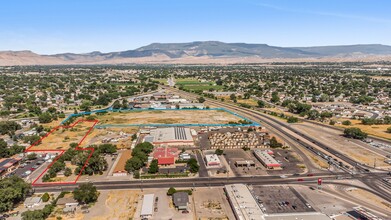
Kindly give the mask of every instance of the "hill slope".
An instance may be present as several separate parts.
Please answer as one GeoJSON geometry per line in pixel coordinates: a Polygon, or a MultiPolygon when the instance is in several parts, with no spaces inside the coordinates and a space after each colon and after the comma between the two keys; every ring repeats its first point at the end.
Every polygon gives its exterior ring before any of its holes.
{"type": "Polygon", "coordinates": [[[198,42],[180,43],[154,43],[137,49],[117,52],[103,53],[97,51],[83,54],[68,53],[51,55],[39,55],[29,51],[8,51],[0,52],[0,65],[46,65],[69,64],[107,64],[130,63],[229,63],[252,62],[289,61],[357,61],[390,60],[391,54],[391,46],[377,44],[357,45],[331,46],[307,47],[284,47],[270,46],[266,44],[226,43],[215,41],[196,41],[198,42]]]}

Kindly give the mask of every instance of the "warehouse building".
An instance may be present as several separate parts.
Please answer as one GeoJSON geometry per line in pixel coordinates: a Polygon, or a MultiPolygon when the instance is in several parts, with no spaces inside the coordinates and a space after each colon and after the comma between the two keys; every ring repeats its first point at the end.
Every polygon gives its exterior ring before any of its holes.
{"type": "Polygon", "coordinates": [[[194,142],[189,128],[179,127],[170,127],[166,128],[158,128],[150,132],[150,136],[148,136],[144,139],[148,139],[148,142],[152,141],[153,146],[154,145],[176,146],[185,146],[194,145],[194,142]]]}
{"type": "Polygon", "coordinates": [[[151,218],[153,214],[154,204],[153,206],[154,198],[154,194],[146,194],[145,196],[144,194],[142,205],[140,216],[142,218],[151,218]]]}
{"type": "Polygon", "coordinates": [[[281,164],[276,161],[269,153],[269,151],[262,150],[258,149],[254,149],[253,154],[254,152],[255,157],[267,168],[269,169],[280,168],[281,166],[281,164]]]}
{"type": "Polygon", "coordinates": [[[230,185],[225,185],[224,190],[228,198],[231,207],[235,215],[236,219],[245,220],[251,220],[260,219],[258,220],[264,219],[264,214],[251,193],[247,186],[243,184],[234,184],[230,185]]]}
{"type": "Polygon", "coordinates": [[[221,164],[220,160],[217,155],[218,154],[208,154],[210,155],[205,155],[206,165],[209,166],[220,166],[221,164]]]}

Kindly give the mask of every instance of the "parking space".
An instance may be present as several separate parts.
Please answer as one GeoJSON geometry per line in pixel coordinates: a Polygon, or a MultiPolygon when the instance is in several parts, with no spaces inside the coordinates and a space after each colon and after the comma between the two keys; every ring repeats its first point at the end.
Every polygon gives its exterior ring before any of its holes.
{"type": "Polygon", "coordinates": [[[253,194],[263,210],[265,212],[268,214],[281,213],[290,213],[309,212],[316,211],[306,201],[294,188],[286,186],[253,186],[251,190],[252,190],[253,194]]]}

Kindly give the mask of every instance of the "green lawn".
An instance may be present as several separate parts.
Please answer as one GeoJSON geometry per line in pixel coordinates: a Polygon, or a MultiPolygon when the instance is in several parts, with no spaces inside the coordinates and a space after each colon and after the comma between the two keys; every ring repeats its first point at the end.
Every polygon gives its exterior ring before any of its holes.
{"type": "Polygon", "coordinates": [[[189,85],[184,85],[184,88],[188,90],[196,91],[197,90],[208,90],[212,88],[216,90],[220,90],[224,88],[223,86],[216,85],[212,85],[206,84],[208,85],[202,84],[187,84],[189,85]]]}

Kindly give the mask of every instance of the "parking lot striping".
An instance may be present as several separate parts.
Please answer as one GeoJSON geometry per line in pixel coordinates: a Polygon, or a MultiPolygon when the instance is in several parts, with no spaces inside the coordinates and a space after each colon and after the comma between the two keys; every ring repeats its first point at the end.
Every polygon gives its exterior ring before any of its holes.
{"type": "Polygon", "coordinates": [[[77,117],[86,115],[90,115],[94,113],[117,112],[129,112],[152,111],[216,111],[216,110],[225,112],[233,115],[241,119],[252,123],[248,124],[131,124],[117,125],[113,124],[101,125],[97,125],[96,128],[113,127],[132,127],[137,126],[135,127],[148,126],[163,126],[167,127],[178,126],[196,126],[200,127],[205,126],[220,126],[224,127],[229,126],[241,127],[254,126],[260,126],[259,122],[254,121],[236,113],[229,110],[225,108],[217,108],[195,109],[124,109],[118,110],[110,108],[96,110],[90,111],[67,115],[69,116],[60,123],[63,124],[73,117],[77,117]]]}
{"type": "Polygon", "coordinates": [[[60,125],[54,128],[39,140],[33,143],[30,147],[25,150],[25,152],[53,152],[60,153],[48,166],[32,183],[33,186],[55,185],[58,184],[76,184],[86,166],[94,151],[94,148],[81,148],[80,146],[85,139],[95,126],[98,122],[98,120],[87,120],[81,119],[72,124],[68,126],[62,125],[60,125]],[[42,140],[50,135],[54,132],[61,128],[72,128],[76,126],[78,124],[83,122],[92,122],[94,123],[79,142],[75,149],[76,150],[87,151],[91,151],[91,152],[87,158],[80,172],[76,178],[75,181],[71,182],[52,182],[40,183],[36,183],[47,171],[63,154],[66,150],[57,150],[47,149],[49,150],[41,149],[37,150],[32,148],[42,142],[42,140]]]}

